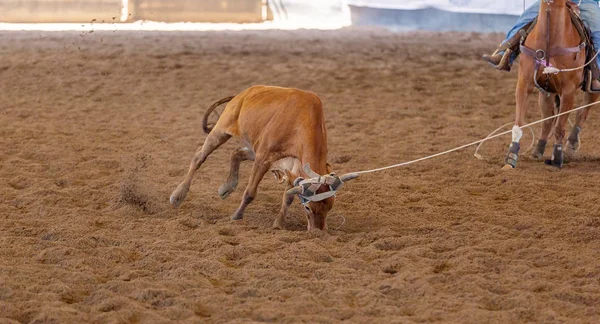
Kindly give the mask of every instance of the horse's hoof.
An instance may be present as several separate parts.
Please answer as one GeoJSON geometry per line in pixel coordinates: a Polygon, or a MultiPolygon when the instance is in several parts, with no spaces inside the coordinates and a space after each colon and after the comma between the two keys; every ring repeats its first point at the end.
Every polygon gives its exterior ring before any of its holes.
{"type": "Polygon", "coordinates": [[[570,148],[574,150],[574,151],[578,151],[580,146],[580,137],[581,127],[577,126],[575,126],[571,131],[571,132],[567,140],[567,148],[570,148]]]}
{"type": "Polygon", "coordinates": [[[505,164],[502,168],[502,170],[513,170],[514,168],[513,166],[509,164],[505,164]]]}
{"type": "Polygon", "coordinates": [[[569,144],[571,143],[568,143],[566,148],[564,151],[564,157],[567,158],[574,158],[577,153],[577,149],[576,149],[569,144]]]}
{"type": "Polygon", "coordinates": [[[579,150],[579,141],[571,142],[572,141],[567,141],[567,149],[569,149],[575,152],[579,150]]]}
{"type": "Polygon", "coordinates": [[[546,165],[550,165],[558,168],[562,168],[564,160],[564,155],[563,148],[561,144],[555,144],[553,150],[552,159],[546,160],[545,163],[546,165]]]}
{"type": "Polygon", "coordinates": [[[536,160],[542,160],[547,142],[547,141],[539,139],[537,144],[534,150],[531,155],[532,158],[536,160]]]}
{"type": "Polygon", "coordinates": [[[520,147],[519,143],[517,142],[512,142],[509,147],[509,150],[505,158],[505,163],[506,165],[502,168],[506,170],[508,166],[512,169],[516,167],[516,165],[518,158],[518,154],[520,147]]]}
{"type": "Polygon", "coordinates": [[[538,161],[543,159],[543,153],[537,152],[532,152],[531,157],[532,159],[537,160],[538,160],[538,161]]]}
{"type": "Polygon", "coordinates": [[[546,165],[556,167],[556,168],[561,169],[563,164],[559,161],[556,161],[548,159],[544,161],[546,165]]]}

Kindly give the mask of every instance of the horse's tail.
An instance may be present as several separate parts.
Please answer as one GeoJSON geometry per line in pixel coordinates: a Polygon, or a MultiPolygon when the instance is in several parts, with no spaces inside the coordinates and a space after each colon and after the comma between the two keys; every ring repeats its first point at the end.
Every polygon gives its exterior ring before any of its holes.
{"type": "MultiPolygon", "coordinates": [[[[208,134],[211,132],[214,127],[214,125],[209,126],[208,123],[208,119],[211,113],[219,106],[232,100],[235,96],[231,96],[219,100],[213,103],[204,114],[202,127],[204,132],[208,134]]],[[[221,116],[217,113],[218,119],[221,116]]]]}

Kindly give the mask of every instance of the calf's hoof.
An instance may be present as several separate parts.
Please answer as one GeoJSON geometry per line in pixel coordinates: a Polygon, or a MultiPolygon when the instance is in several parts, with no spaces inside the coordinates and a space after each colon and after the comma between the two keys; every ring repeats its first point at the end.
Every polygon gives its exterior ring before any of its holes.
{"type": "Polygon", "coordinates": [[[172,194],[170,197],[170,202],[174,207],[178,207],[182,203],[186,196],[189,189],[185,187],[178,187],[172,194]]]}
{"type": "Polygon", "coordinates": [[[221,198],[221,199],[225,199],[236,189],[228,183],[225,183],[221,185],[218,190],[218,193],[221,198]]]}
{"type": "Polygon", "coordinates": [[[236,220],[234,221],[241,220],[243,219],[243,214],[237,212],[235,213],[231,216],[231,220],[236,220]]]}

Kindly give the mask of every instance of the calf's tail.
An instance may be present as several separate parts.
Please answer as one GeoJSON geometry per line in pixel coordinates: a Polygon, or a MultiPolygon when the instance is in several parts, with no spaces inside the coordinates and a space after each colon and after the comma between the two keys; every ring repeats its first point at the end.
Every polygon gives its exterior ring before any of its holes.
{"type": "MultiPolygon", "coordinates": [[[[203,122],[202,126],[203,130],[206,134],[209,134],[212,130],[214,126],[215,125],[208,125],[208,119],[211,113],[219,106],[232,100],[235,96],[231,96],[219,100],[212,104],[205,113],[203,118],[203,122]]],[[[220,115],[217,116],[220,117],[220,115]]]]}

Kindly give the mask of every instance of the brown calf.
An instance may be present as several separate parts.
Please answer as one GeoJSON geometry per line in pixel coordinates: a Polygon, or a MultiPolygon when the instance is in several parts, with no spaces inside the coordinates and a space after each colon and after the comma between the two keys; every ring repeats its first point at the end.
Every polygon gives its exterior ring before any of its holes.
{"type": "MultiPolygon", "coordinates": [[[[179,206],[188,192],[195,172],[212,152],[232,137],[239,137],[243,145],[232,152],[229,178],[218,190],[219,195],[224,199],[237,188],[239,164],[246,159],[254,161],[248,185],[244,193],[241,204],[231,217],[235,220],[242,219],[245,209],[255,198],[258,186],[264,175],[271,170],[280,182],[286,182],[287,187],[284,193],[281,211],[273,226],[278,229],[282,227],[288,209],[299,190],[289,190],[294,188],[294,180],[298,178],[309,178],[302,166],[308,164],[320,176],[331,172],[330,166],[327,162],[327,136],[321,100],[313,93],[301,90],[269,86],[254,86],[233,97],[225,98],[215,103],[209,108],[204,117],[203,128],[208,135],[203,145],[193,157],[186,177],[171,195],[170,202],[175,206],[179,206]],[[207,125],[208,117],[216,107],[229,101],[212,131],[207,125]]],[[[311,201],[304,204],[308,223],[308,229],[326,229],[326,215],[333,206],[335,197],[331,196],[320,201],[311,201]]],[[[315,193],[323,193],[331,188],[322,184],[315,193]]]]}

